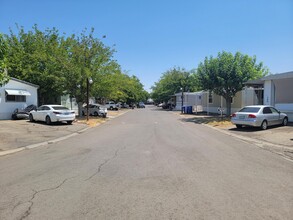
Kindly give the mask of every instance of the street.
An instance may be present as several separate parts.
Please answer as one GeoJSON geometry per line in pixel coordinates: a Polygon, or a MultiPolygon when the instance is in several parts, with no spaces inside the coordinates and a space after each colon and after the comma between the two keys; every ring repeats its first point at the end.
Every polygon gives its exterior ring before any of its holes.
{"type": "Polygon", "coordinates": [[[6,156],[0,158],[0,219],[148,219],[283,219],[293,219],[293,163],[277,155],[203,125],[183,121],[179,115],[168,111],[164,111],[148,105],[145,109],[136,109],[99,126],[60,142],[6,156]]]}

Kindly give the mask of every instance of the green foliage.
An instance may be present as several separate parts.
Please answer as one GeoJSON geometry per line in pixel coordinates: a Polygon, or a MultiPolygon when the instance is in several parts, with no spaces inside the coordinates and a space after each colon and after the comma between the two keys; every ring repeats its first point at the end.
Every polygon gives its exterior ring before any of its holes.
{"type": "Polygon", "coordinates": [[[262,63],[256,63],[256,57],[249,57],[248,55],[244,55],[238,52],[234,55],[228,52],[220,52],[216,58],[211,57],[209,58],[206,57],[204,61],[200,63],[197,70],[200,84],[203,89],[212,91],[217,94],[224,97],[226,99],[227,109],[228,109],[227,114],[230,114],[231,102],[231,98],[234,97],[237,92],[242,90],[244,83],[250,80],[257,79],[262,77],[268,74],[268,70],[264,68],[262,63]]]}
{"type": "MultiPolygon", "coordinates": [[[[119,64],[113,58],[114,50],[104,45],[101,40],[94,37],[94,28],[87,32],[86,28],[80,35],[73,35],[66,37],[64,35],[60,36],[59,31],[55,28],[51,29],[47,29],[42,33],[35,24],[31,31],[25,32],[23,27],[18,27],[18,33],[16,34],[10,31],[10,35],[0,35],[1,50],[0,57],[0,68],[7,66],[9,75],[13,77],[39,85],[39,104],[50,103],[58,103],[61,95],[66,94],[76,98],[79,103],[86,102],[87,80],[91,78],[94,82],[89,87],[90,96],[99,99],[111,99],[116,101],[135,100],[141,98],[144,91],[143,87],[139,80],[122,73],[119,64]]],[[[0,71],[0,82],[5,81],[1,70],[0,71]]]]}
{"type": "Polygon", "coordinates": [[[18,34],[16,35],[11,30],[10,36],[7,36],[8,48],[8,54],[7,58],[8,62],[8,72],[10,76],[36,84],[40,86],[39,93],[39,99],[40,103],[52,103],[56,102],[56,98],[60,96],[64,90],[64,83],[65,79],[63,75],[62,50],[59,43],[61,39],[56,29],[48,30],[41,32],[35,24],[32,31],[26,33],[22,27],[18,29],[18,34]]]}
{"type": "Polygon", "coordinates": [[[7,56],[7,50],[8,48],[7,43],[4,38],[2,34],[0,32],[0,86],[8,82],[9,78],[6,72],[7,56]]]}
{"type": "Polygon", "coordinates": [[[174,68],[167,71],[162,75],[159,81],[155,83],[155,84],[152,88],[152,92],[151,96],[155,102],[167,102],[170,98],[170,96],[183,90],[184,92],[188,91],[192,92],[197,90],[198,88],[198,84],[197,75],[195,71],[193,70],[188,72],[183,68],[178,68],[174,67],[174,68]]]}

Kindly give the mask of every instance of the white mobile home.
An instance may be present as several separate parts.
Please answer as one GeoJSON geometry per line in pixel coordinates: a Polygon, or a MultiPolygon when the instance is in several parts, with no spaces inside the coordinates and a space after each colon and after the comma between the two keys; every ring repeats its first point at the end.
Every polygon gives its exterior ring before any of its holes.
{"type": "MultiPolygon", "coordinates": [[[[192,106],[193,111],[194,113],[199,112],[215,113],[219,113],[221,109],[225,115],[227,110],[226,107],[226,102],[224,98],[211,92],[207,91],[200,91],[198,92],[184,92],[182,97],[182,93],[178,93],[174,95],[175,99],[176,99],[175,104],[175,110],[181,110],[182,104],[182,100],[183,102],[183,106],[192,106]],[[182,99],[183,96],[183,100],[182,99]]],[[[231,109],[232,113],[233,112],[238,110],[244,106],[249,105],[262,104],[263,100],[262,98],[263,94],[263,89],[245,87],[241,92],[240,90],[232,100],[231,109]]]]}
{"type": "Polygon", "coordinates": [[[11,119],[11,116],[14,110],[17,108],[21,109],[26,107],[29,105],[33,104],[37,106],[38,102],[38,95],[37,91],[39,87],[39,86],[30,83],[14,78],[10,78],[9,82],[1,87],[0,88],[0,119],[11,119]]]}
{"type": "Polygon", "coordinates": [[[293,122],[293,71],[290,71],[292,72],[288,72],[279,74],[270,75],[265,77],[261,79],[263,81],[264,87],[264,104],[266,105],[270,105],[274,106],[281,111],[287,114],[290,122],[293,122]]]}
{"type": "Polygon", "coordinates": [[[174,110],[180,111],[182,107],[182,103],[183,101],[183,106],[192,106],[194,112],[198,112],[203,111],[203,98],[204,92],[202,91],[198,91],[200,92],[191,92],[177,93],[172,97],[175,97],[175,106],[174,110]]]}

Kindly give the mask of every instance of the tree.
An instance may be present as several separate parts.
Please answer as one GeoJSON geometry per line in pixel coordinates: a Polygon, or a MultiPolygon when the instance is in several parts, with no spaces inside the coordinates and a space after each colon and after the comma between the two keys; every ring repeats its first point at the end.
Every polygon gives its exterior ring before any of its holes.
{"type": "Polygon", "coordinates": [[[62,64],[63,56],[62,49],[59,43],[61,39],[56,29],[54,27],[52,30],[48,29],[43,32],[38,29],[36,24],[31,31],[25,32],[23,27],[18,28],[18,33],[14,34],[11,30],[10,36],[6,36],[8,45],[7,61],[8,71],[9,75],[17,78],[23,80],[39,85],[39,104],[48,103],[53,103],[57,102],[64,90],[64,81],[66,80],[63,74],[63,62],[62,64]]]}
{"type": "MultiPolygon", "coordinates": [[[[50,103],[58,103],[61,96],[65,94],[75,98],[79,105],[79,109],[87,100],[87,88],[89,91],[89,95],[98,99],[111,99],[115,101],[134,100],[138,100],[144,93],[143,87],[137,78],[128,76],[122,72],[119,64],[113,59],[114,49],[104,45],[102,41],[94,36],[94,29],[92,28],[89,32],[85,28],[80,35],[60,36],[59,32],[56,28],[40,31],[35,24],[31,31],[26,32],[22,27],[17,27],[18,32],[15,34],[11,31],[9,35],[0,36],[1,50],[0,59],[1,69],[7,66],[9,75],[17,78],[23,80],[39,85],[39,104],[50,103]],[[94,81],[88,88],[86,81],[90,79],[94,81]]],[[[4,81],[3,71],[0,71],[0,82],[4,81]]]]}
{"type": "Polygon", "coordinates": [[[257,79],[262,77],[268,74],[268,69],[263,67],[263,62],[257,63],[256,61],[256,57],[251,57],[247,55],[244,55],[238,52],[234,55],[231,53],[223,51],[225,52],[220,52],[216,58],[211,57],[209,58],[206,57],[204,61],[199,64],[197,71],[199,79],[200,84],[202,89],[211,91],[218,95],[222,96],[226,99],[227,115],[231,115],[231,99],[235,96],[237,92],[242,90],[245,82],[249,80],[257,79]]]}
{"type": "Polygon", "coordinates": [[[67,48],[67,60],[65,61],[66,65],[63,71],[67,79],[65,83],[66,93],[70,95],[70,97],[75,97],[79,105],[79,109],[81,109],[82,104],[86,102],[87,95],[86,94],[89,88],[89,95],[92,97],[98,95],[97,91],[99,87],[96,85],[100,85],[101,79],[104,72],[108,72],[116,62],[112,58],[114,50],[104,45],[98,38],[94,37],[94,29],[92,28],[88,35],[86,29],[79,35],[81,36],[72,35],[66,39],[62,42],[65,48],[67,48]],[[92,79],[93,83],[87,88],[87,80],[92,79]]]}
{"type": "Polygon", "coordinates": [[[151,95],[155,102],[167,102],[170,98],[170,96],[183,90],[184,92],[189,91],[196,91],[198,88],[198,84],[196,72],[194,70],[190,71],[187,71],[183,68],[177,68],[175,67],[163,73],[163,74],[158,82],[156,82],[154,86],[152,88],[152,93],[151,95]]]}
{"type": "Polygon", "coordinates": [[[7,83],[9,79],[8,75],[6,71],[7,71],[6,66],[7,68],[7,51],[8,47],[7,43],[4,38],[2,34],[0,32],[0,86],[1,86],[6,83],[7,83]]]}

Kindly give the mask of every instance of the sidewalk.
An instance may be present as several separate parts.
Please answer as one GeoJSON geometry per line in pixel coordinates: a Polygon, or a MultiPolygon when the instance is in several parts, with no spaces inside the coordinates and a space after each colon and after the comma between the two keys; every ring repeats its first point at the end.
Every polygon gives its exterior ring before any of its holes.
{"type": "Polygon", "coordinates": [[[53,124],[48,126],[44,123],[40,122],[36,122],[32,123],[27,120],[0,120],[0,156],[1,156],[27,149],[33,148],[45,145],[63,140],[72,136],[77,135],[83,132],[92,127],[96,126],[114,118],[127,112],[127,110],[121,110],[117,111],[108,111],[108,116],[106,119],[97,117],[89,117],[90,120],[87,122],[85,117],[76,119],[78,120],[71,125],[63,124],[53,124]]]}

